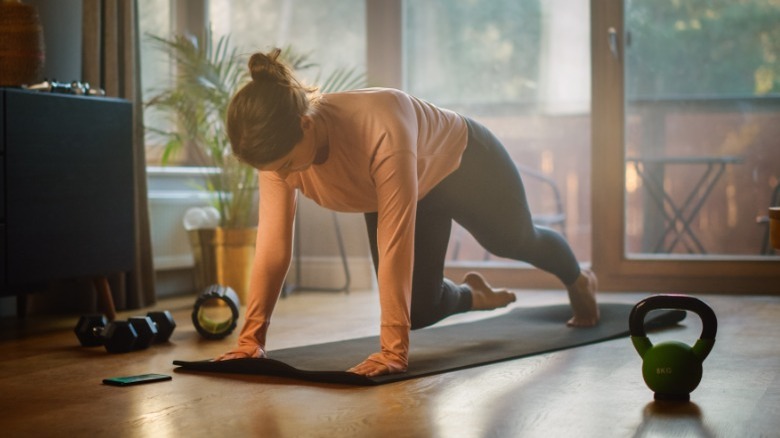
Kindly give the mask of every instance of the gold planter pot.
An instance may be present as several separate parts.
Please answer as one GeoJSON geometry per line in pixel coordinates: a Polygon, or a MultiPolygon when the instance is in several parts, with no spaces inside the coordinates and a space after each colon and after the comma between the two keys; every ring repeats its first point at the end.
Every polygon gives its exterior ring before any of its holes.
{"type": "Polygon", "coordinates": [[[241,303],[245,303],[247,294],[249,290],[249,282],[254,255],[257,228],[216,228],[214,229],[201,229],[188,231],[190,241],[195,261],[195,284],[198,291],[202,291],[207,287],[213,284],[218,284],[230,287],[236,291],[241,303]]]}

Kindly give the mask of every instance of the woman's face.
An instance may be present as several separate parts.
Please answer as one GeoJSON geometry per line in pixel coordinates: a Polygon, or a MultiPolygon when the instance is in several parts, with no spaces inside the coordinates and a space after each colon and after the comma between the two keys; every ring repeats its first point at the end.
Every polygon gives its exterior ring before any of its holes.
{"type": "Polygon", "coordinates": [[[315,143],[313,124],[309,117],[305,116],[302,119],[303,136],[300,142],[297,143],[288,154],[276,160],[258,167],[259,171],[271,171],[275,172],[283,179],[293,173],[302,171],[308,169],[314,162],[317,150],[315,143]]]}

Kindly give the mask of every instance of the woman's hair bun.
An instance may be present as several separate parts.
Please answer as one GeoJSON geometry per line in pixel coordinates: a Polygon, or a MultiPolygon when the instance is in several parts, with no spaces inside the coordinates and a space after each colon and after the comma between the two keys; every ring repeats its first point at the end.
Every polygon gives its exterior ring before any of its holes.
{"type": "Polygon", "coordinates": [[[266,54],[257,52],[251,56],[248,63],[249,70],[253,81],[258,82],[268,81],[270,82],[285,83],[289,81],[289,71],[278,59],[281,54],[281,49],[276,48],[266,54]]]}

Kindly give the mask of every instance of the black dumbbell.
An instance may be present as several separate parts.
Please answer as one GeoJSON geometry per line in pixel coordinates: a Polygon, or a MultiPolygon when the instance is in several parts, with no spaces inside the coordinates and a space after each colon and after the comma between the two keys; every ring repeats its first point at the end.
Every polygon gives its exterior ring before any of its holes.
{"type": "Polygon", "coordinates": [[[103,345],[108,352],[115,353],[122,353],[131,351],[135,348],[138,338],[138,334],[135,328],[127,321],[115,321],[109,323],[104,315],[86,315],[81,317],[74,330],[82,346],[96,346],[103,345]]]}
{"type": "Polygon", "coordinates": [[[153,311],[147,313],[147,317],[152,320],[157,330],[157,333],[154,339],[154,343],[161,343],[168,342],[169,339],[176,327],[176,324],[169,310],[165,310],[163,311],[153,311]]]}
{"type": "Polygon", "coordinates": [[[134,328],[138,336],[138,337],[133,348],[135,350],[147,349],[154,341],[155,343],[158,333],[157,326],[149,316],[136,316],[128,319],[128,323],[134,328]]]}
{"type": "Polygon", "coordinates": [[[169,311],[160,311],[158,312],[150,312],[145,316],[132,317],[125,321],[116,321],[109,323],[104,315],[98,314],[82,316],[74,330],[82,346],[96,346],[103,345],[110,353],[119,353],[148,348],[154,342],[166,342],[175,328],[175,323],[169,311]]]}

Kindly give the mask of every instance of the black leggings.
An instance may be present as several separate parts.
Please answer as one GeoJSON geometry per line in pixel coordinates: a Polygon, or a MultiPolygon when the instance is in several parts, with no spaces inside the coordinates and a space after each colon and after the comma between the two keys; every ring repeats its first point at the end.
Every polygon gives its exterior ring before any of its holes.
{"type": "MultiPolygon", "coordinates": [[[[569,245],[561,235],[550,229],[533,225],[522,180],[512,160],[501,143],[487,128],[472,120],[466,118],[468,126],[468,143],[463,155],[460,167],[441,182],[417,204],[411,317],[412,329],[426,327],[454,314],[468,311],[471,307],[471,291],[467,286],[456,284],[443,277],[444,265],[453,220],[460,224],[488,251],[496,256],[527,262],[558,277],[565,286],[575,282],[580,272],[578,263],[569,245]]],[[[364,214],[375,268],[378,264],[377,237],[377,212],[364,214]]]]}

